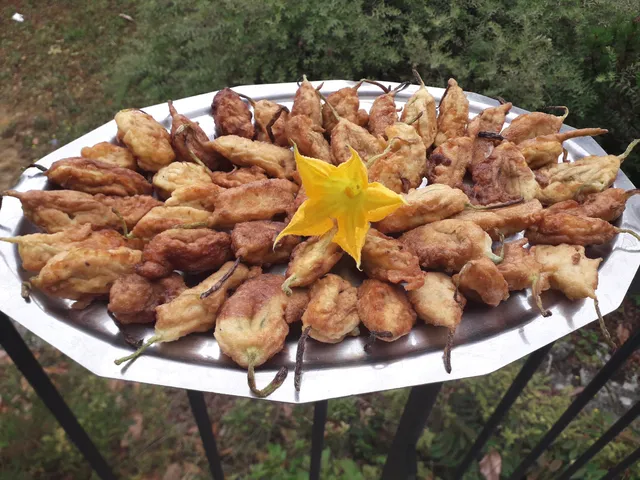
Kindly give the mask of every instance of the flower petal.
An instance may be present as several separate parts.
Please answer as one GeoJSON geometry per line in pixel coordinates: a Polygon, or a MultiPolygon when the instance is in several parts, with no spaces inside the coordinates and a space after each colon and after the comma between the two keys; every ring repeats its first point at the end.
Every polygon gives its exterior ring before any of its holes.
{"type": "Polygon", "coordinates": [[[369,184],[364,193],[363,209],[366,213],[367,221],[374,222],[380,221],[401,206],[407,203],[403,197],[377,182],[369,184]]]}
{"type": "Polygon", "coordinates": [[[336,175],[336,167],[323,161],[310,157],[305,156],[299,153],[297,146],[294,143],[294,155],[297,168],[307,195],[309,198],[317,198],[326,194],[327,187],[331,185],[336,175]]]}
{"type": "Polygon", "coordinates": [[[366,219],[365,211],[358,208],[351,211],[347,214],[337,216],[338,227],[338,231],[333,240],[337,244],[356,261],[356,266],[360,269],[361,253],[369,227],[369,223],[366,219]]]}
{"type": "Polygon", "coordinates": [[[349,146],[351,152],[351,156],[348,161],[341,164],[336,168],[340,175],[347,179],[351,183],[358,185],[360,189],[364,190],[368,183],[368,174],[367,169],[356,150],[349,146]]]}
{"type": "Polygon", "coordinates": [[[321,201],[313,200],[306,200],[298,209],[289,223],[279,234],[274,241],[274,247],[281,238],[287,235],[293,235],[316,236],[324,234],[333,227],[334,223],[329,216],[334,209],[334,206],[321,201]]]}

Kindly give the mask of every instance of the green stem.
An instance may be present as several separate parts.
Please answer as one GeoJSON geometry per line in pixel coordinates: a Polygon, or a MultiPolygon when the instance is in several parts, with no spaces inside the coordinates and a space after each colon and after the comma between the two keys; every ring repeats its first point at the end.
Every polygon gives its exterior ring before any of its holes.
{"type": "Polygon", "coordinates": [[[238,266],[240,262],[240,257],[238,257],[228,271],[211,287],[207,289],[207,290],[200,294],[200,298],[201,300],[206,298],[221,288],[224,283],[230,278],[238,266]]]}
{"type": "Polygon", "coordinates": [[[619,233],[626,233],[631,235],[637,239],[639,242],[640,240],[640,234],[632,230],[628,229],[620,228],[616,228],[616,232],[619,233]]]}
{"type": "Polygon", "coordinates": [[[263,389],[257,389],[255,379],[254,363],[250,363],[248,367],[248,384],[251,392],[259,398],[265,398],[271,394],[282,385],[287,376],[288,372],[287,367],[282,366],[271,382],[263,389]]]}
{"type": "Polygon", "coordinates": [[[296,355],[296,359],[294,375],[294,383],[295,389],[298,393],[300,390],[302,374],[302,369],[304,353],[306,342],[311,330],[311,326],[307,326],[303,331],[298,341],[296,355]]]}
{"type": "Polygon", "coordinates": [[[386,87],[379,82],[373,80],[369,80],[369,79],[364,78],[359,81],[361,82],[365,82],[376,86],[382,89],[385,94],[390,93],[390,89],[386,87]]]}
{"type": "Polygon", "coordinates": [[[598,319],[600,328],[608,344],[614,349],[618,348],[617,347],[610,334],[607,328],[600,310],[599,305],[597,298],[594,298],[594,305],[598,319]]]}
{"type": "Polygon", "coordinates": [[[425,112],[424,111],[420,111],[415,117],[410,120],[405,122],[407,125],[411,125],[421,118],[425,112]]]}
{"type": "Polygon", "coordinates": [[[532,279],[532,294],[537,307],[543,317],[547,317],[553,315],[549,310],[545,309],[542,303],[541,297],[540,274],[535,274],[532,279]]]}
{"type": "Polygon", "coordinates": [[[453,329],[449,329],[444,349],[443,356],[443,361],[446,372],[450,374],[452,370],[451,363],[451,352],[453,345],[453,341],[456,329],[454,327],[453,329]]]}
{"type": "Polygon", "coordinates": [[[369,336],[365,344],[364,349],[365,353],[370,353],[372,347],[374,343],[377,338],[393,338],[393,333],[389,331],[370,331],[369,336]]]}
{"type": "Polygon", "coordinates": [[[627,158],[638,143],[640,143],[640,139],[635,139],[630,143],[625,151],[620,155],[617,157],[619,158],[621,163],[627,158]]]}
{"type": "Polygon", "coordinates": [[[32,163],[23,168],[25,169],[25,170],[29,168],[35,168],[41,171],[46,173],[48,170],[49,169],[45,167],[36,163],[32,163]]]}
{"type": "Polygon", "coordinates": [[[31,283],[28,281],[22,281],[21,284],[21,297],[25,300],[29,301],[32,287],[31,283]]]}
{"type": "Polygon", "coordinates": [[[286,278],[282,285],[282,290],[287,296],[291,296],[292,295],[291,284],[295,282],[298,276],[294,274],[286,278]]]}
{"type": "Polygon", "coordinates": [[[116,208],[112,207],[111,209],[112,211],[122,223],[123,235],[127,239],[131,238],[128,229],[125,218],[123,216],[116,208]]]}
{"type": "Polygon", "coordinates": [[[256,102],[250,97],[244,94],[237,92],[235,92],[236,94],[242,98],[243,98],[248,101],[251,106],[255,108],[255,106],[256,102]]]}
{"type": "Polygon", "coordinates": [[[418,81],[420,85],[421,88],[425,88],[425,84],[421,76],[417,70],[416,68],[412,68],[412,72],[414,76],[418,81]]]}
{"type": "Polygon", "coordinates": [[[125,362],[132,361],[142,354],[147,348],[153,344],[158,342],[162,342],[162,335],[156,334],[150,338],[137,350],[133,353],[129,355],[115,360],[114,362],[117,366],[125,362]]]}

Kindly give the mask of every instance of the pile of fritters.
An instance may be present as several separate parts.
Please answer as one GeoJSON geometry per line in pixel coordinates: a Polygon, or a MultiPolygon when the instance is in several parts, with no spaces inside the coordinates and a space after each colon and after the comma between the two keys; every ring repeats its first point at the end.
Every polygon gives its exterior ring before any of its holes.
{"type": "Polygon", "coordinates": [[[391,342],[409,333],[418,319],[450,331],[444,357],[446,370],[451,372],[450,351],[466,305],[472,302],[495,306],[508,299],[511,291],[530,289],[541,314],[547,316],[540,294],[554,288],[574,300],[596,298],[599,260],[586,257],[585,246],[610,242],[619,232],[634,233],[612,226],[635,191],[610,188],[623,161],[637,141],[622,155],[592,156],[567,163],[563,142],[574,137],[607,133],[597,128],[560,132],[567,110],[560,116],[536,111],[515,117],[507,128],[503,127],[512,105],[504,102],[469,119],[469,100],[453,78],[438,105],[417,75],[420,85],[401,109],[394,97],[406,84],[392,90],[375,82],[382,90],[368,113],[359,106],[358,89],[367,79],[323,97],[320,87],[303,78],[290,109],[269,100],[256,101],[227,88],[216,93],[211,107],[217,136],[211,141],[198,124],[181,115],[170,101],[171,132],[142,110],[122,110],[115,116],[118,144],[102,143],[82,149],[81,156],[59,160],[44,172],[55,190],[3,193],[21,200],[25,216],[45,233],[3,239],[17,244],[24,269],[35,272],[30,284],[49,295],[77,301],[80,309],[95,299],[109,297],[108,309],[121,324],[155,322],[155,334],[132,359],[152,343],[173,341],[190,333],[214,330],[222,352],[249,371],[249,386],[256,396],[267,396],[285,380],[285,367],[265,389],[255,387],[254,370],[282,349],[291,323],[301,321],[303,334],[299,345],[296,388],[300,387],[300,367],[306,337],[331,344],[360,333],[360,323],[368,330],[367,351],[375,339],[391,342]],[[274,248],[273,241],[305,199],[290,146],[295,143],[301,153],[336,165],[346,161],[354,147],[368,168],[370,178],[405,196],[407,204],[370,228],[362,253],[362,269],[368,278],[358,287],[331,271],[344,254],[332,240],[335,230],[310,238],[287,236],[274,248]],[[285,276],[262,272],[273,264],[287,264],[285,276]],[[200,283],[188,289],[183,275],[206,275],[200,283]],[[524,238],[503,242],[505,237],[524,231],[524,238]],[[429,185],[418,189],[426,176],[429,185]]]}

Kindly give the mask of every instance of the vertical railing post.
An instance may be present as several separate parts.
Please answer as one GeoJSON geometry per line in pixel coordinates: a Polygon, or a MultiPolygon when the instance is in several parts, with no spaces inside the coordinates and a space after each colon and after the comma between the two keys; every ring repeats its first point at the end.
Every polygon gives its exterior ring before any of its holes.
{"type": "Polygon", "coordinates": [[[215,480],[224,480],[224,475],[218,452],[214,434],[213,435],[212,425],[208,413],[203,393],[199,391],[187,390],[187,395],[192,411],[195,420],[200,434],[212,477],[215,480]]]}
{"type": "Polygon", "coordinates": [[[310,463],[310,467],[309,480],[320,480],[321,459],[324,441],[324,435],[328,409],[328,401],[326,400],[316,401],[314,407],[314,414],[312,430],[312,441],[310,463]]]}

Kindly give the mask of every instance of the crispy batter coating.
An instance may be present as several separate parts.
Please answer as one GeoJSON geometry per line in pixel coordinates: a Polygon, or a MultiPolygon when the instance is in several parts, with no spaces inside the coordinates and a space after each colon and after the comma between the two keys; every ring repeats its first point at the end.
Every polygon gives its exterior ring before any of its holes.
{"type": "Polygon", "coordinates": [[[253,104],[255,118],[256,136],[256,140],[275,144],[282,147],[289,147],[287,135],[285,130],[289,115],[289,110],[285,107],[269,100],[261,100],[253,104]],[[269,127],[273,136],[274,142],[272,142],[269,133],[269,127]],[[270,125],[274,118],[279,112],[279,117],[270,125]]]}
{"type": "Polygon", "coordinates": [[[355,335],[359,333],[357,328],[360,322],[357,306],[357,288],[352,286],[349,282],[334,274],[329,274],[314,283],[309,291],[310,299],[306,310],[302,317],[302,330],[310,326],[309,336],[322,343],[337,343],[341,341],[348,335],[355,335]]]}
{"type": "Polygon", "coordinates": [[[229,172],[216,171],[211,173],[210,176],[214,184],[224,188],[231,188],[243,185],[244,184],[267,179],[267,177],[262,169],[256,166],[253,166],[248,168],[235,168],[229,172]]]}
{"type": "Polygon", "coordinates": [[[363,110],[359,109],[359,98],[357,92],[361,82],[351,87],[346,87],[334,92],[327,96],[327,103],[322,106],[323,127],[325,131],[330,133],[337,123],[337,120],[332,110],[329,106],[330,104],[340,117],[344,118],[355,124],[366,127],[368,120],[368,114],[362,115],[363,110]]]}
{"type": "Polygon", "coordinates": [[[189,207],[179,206],[159,206],[152,209],[136,224],[131,233],[138,238],[149,240],[161,232],[184,225],[199,223],[211,224],[211,213],[206,211],[189,207]]]}
{"type": "Polygon", "coordinates": [[[362,251],[362,267],[364,271],[370,278],[385,281],[396,284],[406,282],[405,290],[413,290],[422,286],[423,278],[418,257],[401,242],[385,235],[370,227],[362,251]]]}
{"type": "Polygon", "coordinates": [[[439,105],[439,114],[437,120],[438,132],[434,142],[436,147],[440,145],[449,139],[465,135],[468,121],[469,111],[469,102],[462,89],[454,79],[450,78],[448,81],[447,87],[439,105]]]}
{"type": "Polygon", "coordinates": [[[101,161],[80,157],[75,157],[55,161],[45,174],[50,181],[63,188],[80,191],[91,194],[101,193],[107,195],[125,196],[152,193],[152,186],[143,176],[127,168],[118,167],[101,161]]]}
{"type": "Polygon", "coordinates": [[[385,137],[387,128],[393,126],[398,120],[397,108],[395,102],[395,92],[389,92],[376,97],[370,109],[368,127],[369,132],[376,137],[385,137]]]}
{"type": "Polygon", "coordinates": [[[102,203],[89,194],[70,190],[59,190],[49,191],[33,190],[26,192],[19,192],[11,190],[3,193],[3,195],[17,198],[21,201],[24,215],[34,224],[49,233],[55,233],[71,227],[75,227],[85,224],[91,224],[92,228],[97,229],[106,228],[121,229],[122,223],[110,207],[102,203]]]}
{"type": "Polygon", "coordinates": [[[457,300],[454,296],[456,291],[455,285],[449,276],[440,272],[424,272],[424,282],[422,287],[407,293],[409,299],[419,318],[428,324],[438,326],[446,327],[451,330],[455,329],[459,324],[462,318],[463,309],[466,304],[466,300],[463,295],[458,293],[457,300]]]}
{"type": "Polygon", "coordinates": [[[252,122],[252,115],[248,106],[241,98],[238,94],[229,88],[225,88],[216,93],[213,99],[212,106],[212,113],[216,127],[217,134],[222,136],[229,135],[235,135],[249,139],[253,139],[255,132],[252,122]]]}
{"type": "Polygon", "coordinates": [[[222,352],[233,359],[239,366],[246,367],[250,365],[258,366],[262,364],[282,349],[289,330],[285,317],[287,298],[281,290],[283,276],[268,274],[263,274],[244,282],[224,304],[218,317],[214,334],[222,352]]]}
{"type": "Polygon", "coordinates": [[[507,102],[498,106],[485,109],[481,112],[468,123],[467,130],[467,135],[473,138],[477,137],[479,132],[487,132],[498,133],[502,130],[506,117],[513,106],[511,102],[507,102]]]}
{"type": "Polygon", "coordinates": [[[421,138],[413,127],[403,123],[399,122],[387,128],[386,133],[392,148],[387,152],[373,160],[369,163],[368,174],[370,182],[379,182],[397,193],[409,192],[407,190],[417,188],[421,183],[427,167],[426,160],[426,149],[421,138]]]}
{"type": "Polygon", "coordinates": [[[537,197],[540,189],[535,176],[527,164],[522,154],[515,144],[508,142],[503,142],[495,148],[485,160],[474,165],[472,169],[473,189],[474,200],[484,205],[515,200],[521,198],[527,201],[537,197]]]}
{"type": "Polygon", "coordinates": [[[285,321],[289,324],[295,323],[301,320],[302,317],[307,308],[310,299],[309,294],[309,290],[306,288],[297,288],[292,291],[292,295],[287,297],[287,303],[285,313],[285,321]]]}
{"type": "Polygon", "coordinates": [[[5,242],[18,244],[18,252],[22,261],[22,266],[25,270],[37,272],[41,270],[50,259],[58,253],[76,248],[102,249],[107,250],[123,247],[135,249],[142,249],[141,241],[135,239],[129,240],[114,230],[103,230],[93,231],[90,224],[83,224],[76,228],[70,228],[53,234],[43,234],[39,233],[0,239],[5,242]]]}
{"type": "Polygon", "coordinates": [[[221,227],[230,227],[238,223],[256,220],[269,220],[277,214],[285,213],[294,201],[298,186],[290,181],[282,179],[269,179],[250,183],[237,187],[227,189],[219,194],[215,203],[215,210],[212,215],[212,224],[221,227]]]}
{"type": "Polygon", "coordinates": [[[557,116],[540,112],[530,112],[532,113],[522,114],[515,118],[507,128],[502,131],[502,136],[507,140],[513,143],[518,144],[526,140],[536,137],[558,133],[566,116],[557,116]]]}
{"type": "Polygon", "coordinates": [[[436,103],[434,98],[428,91],[422,82],[420,87],[409,99],[405,105],[401,115],[401,121],[406,123],[415,120],[412,124],[413,127],[421,138],[426,149],[429,149],[434,143],[437,132],[437,128],[436,103]],[[422,114],[418,120],[415,119],[421,112],[422,114]]]}
{"type": "Polygon", "coordinates": [[[303,155],[322,160],[328,163],[332,163],[332,156],[330,147],[328,142],[323,135],[324,130],[320,127],[314,124],[310,117],[300,115],[290,117],[286,124],[286,135],[290,142],[295,143],[300,151],[303,155]]]}
{"type": "Polygon", "coordinates": [[[575,214],[562,212],[545,212],[536,224],[529,227],[525,233],[531,244],[558,245],[562,244],[579,245],[599,245],[611,241],[618,233],[617,229],[607,221],[575,214]]]}
{"type": "Polygon", "coordinates": [[[153,237],[143,250],[142,263],[136,267],[136,272],[147,278],[154,279],[167,276],[174,270],[179,270],[188,273],[196,273],[216,270],[221,267],[224,263],[232,258],[231,245],[231,239],[229,234],[208,229],[203,228],[199,229],[169,229],[153,237]]]}
{"type": "Polygon", "coordinates": [[[488,234],[475,224],[467,221],[450,219],[447,219],[421,226],[407,232],[400,237],[400,241],[417,254],[421,267],[429,269],[437,269],[441,268],[447,271],[460,271],[467,262],[484,257],[495,258],[491,250],[492,242],[488,234]]]}
{"type": "Polygon", "coordinates": [[[451,218],[460,220],[471,221],[479,226],[490,235],[492,239],[497,240],[502,233],[505,236],[512,235],[525,229],[536,223],[539,219],[542,213],[543,208],[541,204],[537,199],[507,207],[491,209],[492,210],[475,210],[471,208],[466,209],[451,218]]]}
{"type": "Polygon", "coordinates": [[[572,245],[563,244],[558,246],[540,245],[530,248],[537,261],[543,264],[545,271],[550,273],[550,284],[552,289],[560,290],[571,300],[576,300],[586,298],[596,299],[595,291],[598,285],[598,267],[603,258],[591,259],[586,257],[584,247],[572,245]]]}
{"type": "Polygon", "coordinates": [[[162,202],[148,195],[137,195],[124,197],[116,196],[109,196],[98,194],[93,197],[94,199],[105,205],[114,209],[123,217],[129,230],[133,228],[141,218],[153,208],[157,206],[161,206],[162,202]]]}
{"type": "Polygon", "coordinates": [[[283,237],[275,248],[273,244],[277,236],[286,226],[285,222],[265,221],[250,221],[236,224],[231,234],[231,241],[233,252],[237,258],[241,258],[243,262],[252,265],[268,265],[288,262],[294,248],[302,241],[302,237],[291,235],[283,237]]]}
{"type": "Polygon", "coordinates": [[[343,118],[341,118],[331,132],[331,150],[334,161],[337,165],[348,161],[351,156],[349,146],[356,150],[363,161],[381,153],[384,149],[386,145],[385,141],[381,137],[377,138],[370,133],[364,128],[343,118]]]}
{"type": "Polygon", "coordinates": [[[472,147],[474,143],[474,139],[463,136],[450,139],[437,146],[429,156],[427,163],[427,176],[431,184],[445,184],[451,187],[460,187],[467,169],[471,161],[472,155],[472,147]]]}
{"type": "Polygon", "coordinates": [[[468,197],[460,190],[441,184],[435,184],[419,189],[410,191],[404,197],[409,205],[404,205],[375,225],[377,229],[383,233],[390,233],[403,232],[425,224],[441,220],[452,216],[462,211],[469,202],[468,197]]]}
{"type": "Polygon", "coordinates": [[[225,190],[214,183],[208,184],[204,183],[182,186],[177,188],[171,193],[171,197],[166,200],[165,206],[184,206],[213,212],[218,195],[225,190]]]}
{"type": "Polygon", "coordinates": [[[117,137],[119,141],[123,142],[136,158],[138,165],[141,169],[154,172],[174,161],[175,154],[171,146],[169,132],[151,116],[140,110],[134,109],[126,109],[116,113],[115,120],[118,128],[117,137]]]}
{"type": "Polygon", "coordinates": [[[155,333],[160,335],[163,341],[172,341],[194,332],[204,332],[211,329],[215,325],[218,314],[230,291],[236,288],[250,276],[249,269],[240,263],[225,281],[224,278],[234,266],[234,262],[227,262],[216,272],[194,287],[183,291],[179,295],[169,302],[156,307],[156,320],[155,333]],[[201,294],[205,292],[210,288],[219,284],[219,288],[205,298],[201,298],[201,294]]]}
{"type": "Polygon", "coordinates": [[[533,252],[525,247],[528,242],[528,238],[523,238],[512,242],[504,243],[504,260],[496,266],[506,281],[510,291],[517,291],[532,287],[534,281],[537,282],[537,289],[541,292],[550,289],[549,277],[550,273],[544,271],[544,267],[541,263],[537,261],[533,252]]]}
{"type": "Polygon", "coordinates": [[[212,181],[206,168],[194,163],[186,162],[173,162],[173,163],[159,170],[153,177],[153,185],[156,191],[161,198],[166,198],[170,197],[173,191],[180,187],[201,184],[211,184],[212,181]]]}
{"type": "Polygon", "coordinates": [[[290,117],[300,115],[310,117],[315,126],[322,127],[323,122],[322,107],[319,94],[315,87],[303,76],[303,80],[298,89],[295,95],[290,117]]]}
{"type": "Polygon", "coordinates": [[[588,217],[599,218],[606,221],[611,222],[615,221],[621,216],[625,209],[627,200],[635,195],[640,193],[640,190],[636,189],[628,191],[618,188],[609,188],[601,192],[587,195],[583,202],[580,206],[579,213],[588,217]]]}
{"type": "Polygon", "coordinates": [[[156,320],[155,308],[174,299],[187,288],[181,275],[174,273],[167,277],[155,281],[151,281],[137,274],[123,275],[116,280],[110,290],[108,309],[121,324],[144,323],[150,323],[156,320]]]}
{"type": "Polygon", "coordinates": [[[469,261],[459,273],[453,276],[453,282],[458,285],[461,292],[469,299],[484,303],[492,306],[496,306],[509,298],[509,291],[508,284],[495,264],[485,257],[469,261]]]}
{"type": "Polygon", "coordinates": [[[561,133],[545,135],[526,140],[518,144],[518,146],[530,168],[537,169],[558,162],[558,158],[563,152],[562,142],[572,138],[584,136],[593,136],[607,133],[609,131],[598,128],[587,128],[585,129],[573,130],[561,133]]]}
{"type": "Polygon", "coordinates": [[[140,262],[142,255],[142,251],[121,247],[114,249],[107,250],[84,248],[78,248],[59,253],[49,260],[36,277],[31,279],[32,285],[49,295],[74,300],[85,300],[108,294],[111,287],[118,277],[123,275],[133,273],[136,264],[140,262]]]}
{"type": "Polygon", "coordinates": [[[243,167],[251,167],[255,166],[259,167],[265,171],[268,176],[279,178],[292,178],[295,168],[295,162],[293,153],[290,149],[258,141],[252,141],[248,139],[233,135],[227,135],[218,138],[207,144],[208,148],[212,148],[236,165],[243,167]]]}
{"type": "Polygon", "coordinates": [[[83,147],[81,151],[81,156],[85,158],[96,160],[115,166],[123,168],[127,168],[133,170],[137,169],[137,164],[135,158],[131,152],[126,148],[106,142],[101,142],[89,147],[83,147]]]}
{"type": "Polygon", "coordinates": [[[389,342],[394,341],[410,332],[416,321],[417,316],[408,299],[407,295],[402,288],[374,279],[366,279],[358,289],[357,296],[358,296],[357,307],[358,314],[364,325],[372,332],[391,332],[392,337],[378,337],[382,340],[389,342]]]}

